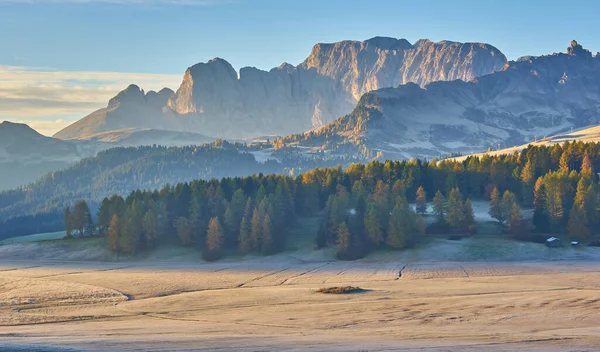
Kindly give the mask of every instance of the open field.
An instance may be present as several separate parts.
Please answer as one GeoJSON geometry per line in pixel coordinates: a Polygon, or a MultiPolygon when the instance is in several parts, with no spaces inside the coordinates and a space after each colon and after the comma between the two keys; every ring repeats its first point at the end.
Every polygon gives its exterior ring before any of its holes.
{"type": "Polygon", "coordinates": [[[293,228],[287,252],[269,257],[229,257],[215,263],[203,262],[199,250],[166,245],[134,257],[118,258],[107,250],[104,237],[0,245],[0,351],[397,351],[598,351],[600,338],[600,247],[549,248],[542,244],[513,241],[505,238],[487,213],[487,202],[473,202],[474,210],[480,232],[475,236],[456,241],[433,235],[416,248],[403,251],[377,251],[360,260],[350,262],[336,261],[334,248],[313,250],[314,232],[319,219],[305,219],[293,228]],[[353,294],[321,294],[318,289],[346,286],[360,288],[353,294]]]}
{"type": "Polygon", "coordinates": [[[57,231],[59,232],[45,233],[37,234],[25,236],[14,237],[5,239],[0,241],[0,245],[21,243],[40,242],[38,241],[56,240],[61,239],[66,236],[66,231],[57,231]]]}
{"type": "Polygon", "coordinates": [[[600,343],[600,266],[594,261],[463,262],[412,261],[400,253],[382,254],[380,258],[372,257],[353,262],[300,260],[287,255],[210,264],[186,261],[157,263],[122,262],[118,263],[16,260],[0,262],[0,351],[32,350],[24,344],[98,351],[278,351],[283,350],[306,351],[596,351],[600,343]],[[365,292],[343,295],[318,294],[316,290],[333,286],[358,286],[365,292]]]}

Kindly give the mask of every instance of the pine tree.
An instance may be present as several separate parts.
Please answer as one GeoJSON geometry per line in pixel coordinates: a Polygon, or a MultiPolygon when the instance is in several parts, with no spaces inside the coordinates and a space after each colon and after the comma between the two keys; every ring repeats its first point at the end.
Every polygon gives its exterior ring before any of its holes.
{"type": "Polygon", "coordinates": [[[475,231],[475,218],[471,200],[467,199],[463,204],[464,223],[463,227],[469,231],[470,233],[474,233],[475,231]]]}
{"type": "Polygon", "coordinates": [[[97,213],[97,223],[100,233],[106,233],[110,223],[111,218],[114,213],[111,213],[111,203],[108,198],[104,198],[99,209],[97,213]]]}
{"type": "Polygon", "coordinates": [[[533,223],[535,227],[538,231],[545,232],[549,231],[549,219],[546,212],[546,196],[544,184],[543,177],[539,177],[535,183],[534,192],[534,208],[533,223]]]}
{"type": "Polygon", "coordinates": [[[464,228],[465,222],[464,206],[463,204],[462,195],[458,188],[453,188],[450,192],[448,199],[448,212],[446,220],[450,227],[457,231],[462,231],[467,230],[464,228]]]}
{"type": "Polygon", "coordinates": [[[510,224],[511,222],[511,212],[514,204],[518,203],[517,202],[515,194],[507,190],[503,195],[500,205],[500,208],[502,223],[506,223],[510,224]]]}
{"type": "Polygon", "coordinates": [[[389,220],[387,239],[387,245],[395,249],[403,249],[411,246],[413,242],[413,237],[416,227],[416,215],[408,205],[405,197],[398,197],[389,220]]]}
{"type": "Polygon", "coordinates": [[[497,220],[502,224],[504,221],[503,217],[502,219],[501,202],[500,195],[498,190],[499,189],[495,187],[490,195],[490,207],[489,212],[488,212],[491,217],[497,220]]]}
{"type": "Polygon", "coordinates": [[[191,245],[195,243],[195,241],[193,233],[194,231],[192,223],[190,220],[184,217],[180,217],[176,219],[176,228],[177,234],[182,243],[182,245],[187,246],[191,245]]]}
{"type": "Polygon", "coordinates": [[[426,214],[427,210],[427,203],[426,205],[427,198],[426,193],[423,187],[421,186],[417,189],[416,196],[416,210],[417,214],[424,215],[426,214]]]}
{"type": "Polygon", "coordinates": [[[433,200],[433,204],[434,212],[436,215],[438,223],[442,223],[445,222],[445,215],[447,212],[447,205],[446,200],[442,193],[438,190],[435,195],[433,200]]]}
{"type": "Polygon", "coordinates": [[[345,222],[341,222],[338,228],[337,235],[337,258],[344,260],[348,260],[353,259],[351,256],[351,247],[352,249],[351,236],[349,230],[345,222]]]}
{"type": "Polygon", "coordinates": [[[251,227],[251,234],[250,238],[251,244],[252,249],[257,250],[261,249],[261,240],[262,222],[264,218],[264,211],[259,209],[260,205],[257,207],[255,207],[251,220],[250,229],[251,227]]]}
{"type": "Polygon", "coordinates": [[[108,235],[108,243],[109,249],[115,252],[119,253],[119,238],[121,230],[121,226],[119,218],[117,214],[114,214],[111,219],[109,226],[108,235]]]}
{"type": "Polygon", "coordinates": [[[511,206],[511,209],[509,219],[509,232],[515,235],[519,235],[523,230],[524,232],[523,223],[523,217],[522,217],[520,208],[517,202],[513,202],[511,206]]]}
{"type": "Polygon", "coordinates": [[[583,160],[582,159],[581,173],[583,176],[590,177],[594,174],[594,170],[593,163],[588,153],[585,153],[583,160]]]}
{"type": "Polygon", "coordinates": [[[527,205],[531,205],[533,201],[533,196],[535,177],[535,167],[534,163],[529,160],[525,165],[521,172],[520,177],[522,183],[522,187],[523,203],[527,205]]]}
{"type": "Polygon", "coordinates": [[[570,211],[567,229],[569,236],[574,239],[579,240],[584,240],[588,239],[590,235],[590,231],[588,225],[588,219],[585,211],[582,207],[577,204],[574,204],[570,211]]]}
{"type": "Polygon", "coordinates": [[[267,255],[274,254],[276,251],[276,245],[274,237],[274,229],[272,223],[271,218],[267,212],[264,217],[262,222],[261,245],[261,250],[262,254],[267,255]]]}
{"type": "Polygon", "coordinates": [[[204,249],[203,255],[204,259],[208,261],[214,261],[220,259],[222,255],[223,246],[225,242],[225,235],[222,227],[218,217],[212,217],[209,222],[207,233],[205,251],[204,249]]]}
{"type": "Polygon", "coordinates": [[[144,230],[145,240],[146,238],[146,244],[147,248],[154,248],[158,239],[159,231],[159,226],[157,217],[153,210],[149,209],[145,214],[142,220],[141,225],[144,230]]]}
{"type": "Polygon", "coordinates": [[[367,212],[364,218],[364,225],[367,239],[372,246],[377,247],[381,245],[384,241],[383,230],[379,220],[377,208],[371,203],[368,207],[367,212]]]}
{"type": "Polygon", "coordinates": [[[72,238],[73,222],[71,211],[69,206],[65,206],[64,217],[64,225],[66,232],[66,237],[68,238],[72,238]]]}
{"type": "Polygon", "coordinates": [[[252,250],[251,229],[250,221],[244,216],[241,221],[238,242],[238,246],[239,250],[243,253],[247,253],[252,250]]]}

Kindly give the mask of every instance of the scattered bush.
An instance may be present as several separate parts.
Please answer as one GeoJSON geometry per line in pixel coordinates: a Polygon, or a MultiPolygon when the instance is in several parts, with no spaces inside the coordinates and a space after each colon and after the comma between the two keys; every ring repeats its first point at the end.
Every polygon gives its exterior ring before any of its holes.
{"type": "Polygon", "coordinates": [[[366,291],[363,289],[358,287],[348,286],[345,286],[341,287],[334,287],[322,288],[316,291],[317,293],[330,294],[345,294],[360,293],[366,291]]]}

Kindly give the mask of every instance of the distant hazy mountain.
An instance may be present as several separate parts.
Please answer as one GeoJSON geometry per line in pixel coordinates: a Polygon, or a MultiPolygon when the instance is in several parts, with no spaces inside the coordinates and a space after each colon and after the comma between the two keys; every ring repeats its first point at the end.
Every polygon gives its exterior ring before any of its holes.
{"type": "Polygon", "coordinates": [[[97,151],[96,146],[92,143],[76,143],[43,136],[26,125],[8,122],[1,122],[0,127],[0,190],[11,188],[31,182],[47,172],[60,169],[80,159],[97,151]]]}
{"type": "Polygon", "coordinates": [[[94,141],[104,143],[109,143],[110,147],[123,146],[148,146],[152,145],[171,146],[181,146],[198,145],[213,142],[215,139],[196,133],[172,131],[165,130],[149,129],[124,128],[122,129],[114,130],[81,136],[73,140],[90,141],[94,141]]]}
{"type": "Polygon", "coordinates": [[[214,139],[195,133],[145,129],[123,129],[83,136],[78,140],[64,140],[43,136],[25,124],[2,122],[0,126],[0,191],[3,190],[25,185],[36,180],[46,173],[62,169],[86,157],[94,156],[99,151],[120,146],[136,146],[149,145],[176,146],[197,145],[212,142],[214,139]]]}
{"type": "Polygon", "coordinates": [[[298,144],[333,153],[366,154],[373,156],[378,153],[387,158],[400,159],[414,157],[426,157],[431,158],[454,153],[468,153],[484,151],[490,147],[518,145],[545,136],[568,130],[600,123],[600,55],[593,55],[574,41],[566,52],[537,57],[528,57],[509,63],[499,71],[470,81],[433,82],[422,88],[415,84],[408,84],[393,88],[385,88],[365,94],[352,113],[318,130],[299,136],[292,136],[285,139],[288,145],[298,144]]]}
{"type": "Polygon", "coordinates": [[[371,90],[413,82],[423,85],[433,81],[462,79],[467,80],[499,70],[506,62],[504,55],[493,46],[479,43],[432,42],[422,39],[413,45],[404,39],[376,37],[365,41],[346,41],[330,44],[317,44],[304,62],[297,66],[285,63],[269,72],[246,66],[237,73],[227,61],[218,58],[188,68],[176,93],[166,89],[146,93],[133,84],[111,100],[107,107],[93,113],[56,134],[57,138],[70,139],[123,128],[146,128],[193,132],[220,138],[244,138],[260,135],[281,135],[297,133],[321,126],[351,111],[362,94],[371,90]]]}

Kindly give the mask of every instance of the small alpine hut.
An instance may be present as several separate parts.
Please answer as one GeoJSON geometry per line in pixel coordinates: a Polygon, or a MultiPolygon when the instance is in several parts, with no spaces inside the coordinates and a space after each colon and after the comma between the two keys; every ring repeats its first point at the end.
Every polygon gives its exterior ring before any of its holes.
{"type": "Polygon", "coordinates": [[[548,247],[555,248],[560,247],[562,246],[562,242],[559,238],[555,237],[550,237],[545,242],[548,247]]]}

